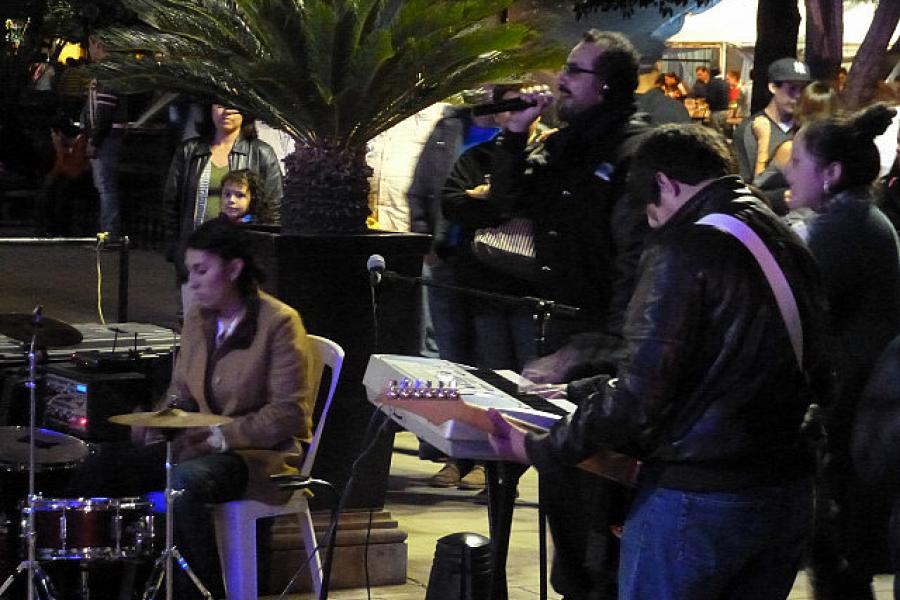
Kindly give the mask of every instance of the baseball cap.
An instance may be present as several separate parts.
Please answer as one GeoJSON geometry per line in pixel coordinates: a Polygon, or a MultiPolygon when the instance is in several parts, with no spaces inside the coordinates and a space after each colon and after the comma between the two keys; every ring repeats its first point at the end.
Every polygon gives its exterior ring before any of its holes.
{"type": "Polygon", "coordinates": [[[794,81],[807,82],[811,81],[808,66],[804,63],[793,58],[782,58],[771,63],[768,69],[768,81],[774,83],[786,81],[794,81]]]}

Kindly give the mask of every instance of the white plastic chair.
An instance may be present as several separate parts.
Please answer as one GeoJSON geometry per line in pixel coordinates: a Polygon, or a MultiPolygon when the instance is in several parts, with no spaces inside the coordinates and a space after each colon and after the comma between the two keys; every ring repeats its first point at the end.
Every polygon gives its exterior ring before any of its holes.
{"type": "MultiPolygon", "coordinates": [[[[322,565],[306,493],[302,490],[296,490],[286,504],[274,505],[254,500],[237,500],[214,505],[213,512],[218,550],[224,579],[227,600],[246,600],[258,598],[257,592],[256,521],[261,518],[292,514],[296,514],[306,553],[313,588],[318,598],[322,583],[322,565]]],[[[337,343],[324,337],[309,335],[315,353],[320,363],[331,367],[331,384],[310,445],[299,470],[302,477],[310,477],[326,420],[333,398],[343,363],[344,351],[337,343]]]]}

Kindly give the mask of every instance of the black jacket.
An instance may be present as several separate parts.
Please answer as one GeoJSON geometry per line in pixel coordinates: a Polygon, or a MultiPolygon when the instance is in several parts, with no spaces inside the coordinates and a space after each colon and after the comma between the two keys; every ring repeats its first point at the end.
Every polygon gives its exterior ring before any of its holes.
{"type": "Polygon", "coordinates": [[[735,177],[725,177],[708,185],[649,237],[641,261],[636,291],[628,307],[624,330],[628,357],[619,367],[617,380],[602,376],[569,384],[569,398],[580,405],[577,411],[545,435],[528,438],[528,454],[539,469],[579,462],[599,449],[612,448],[643,459],[642,475],[646,483],[679,489],[712,490],[773,484],[803,476],[812,467],[798,432],[811,395],[798,368],[785,326],[768,283],[752,254],[732,235],[694,222],[713,212],[730,214],[745,222],[762,238],[779,263],[795,295],[803,325],[805,368],[812,373],[820,369],[822,294],[812,257],[799,239],[735,177]]]}
{"type": "Polygon", "coordinates": [[[463,153],[456,162],[443,187],[441,206],[444,219],[451,226],[452,240],[445,237],[442,257],[453,265],[458,284],[467,287],[515,295],[529,295],[533,289],[532,283],[499,271],[480,262],[472,252],[472,243],[477,229],[499,226],[505,218],[487,198],[472,198],[464,192],[483,184],[493,171],[493,157],[498,148],[496,142],[492,140],[474,146],[463,153]]]}
{"type": "Polygon", "coordinates": [[[619,330],[622,314],[633,289],[635,269],[648,228],[643,207],[630,202],[626,190],[628,163],[642,133],[650,129],[644,121],[632,120],[634,106],[615,110],[601,105],[587,111],[565,128],[553,134],[531,152],[526,152],[527,133],[506,132],[498,139],[489,201],[498,214],[527,216],[533,220],[535,249],[540,278],[537,294],[545,298],[582,308],[590,316],[606,321],[605,326],[612,331],[619,330]]]}
{"type": "MultiPolygon", "coordinates": [[[[194,228],[194,215],[197,197],[197,190],[201,174],[211,156],[210,146],[207,140],[200,138],[192,138],[184,142],[177,148],[169,169],[164,194],[164,206],[170,231],[178,240],[186,237],[194,228]]],[[[229,170],[248,169],[255,171],[260,179],[259,192],[254,211],[255,222],[263,224],[280,224],[280,214],[282,195],[282,177],[276,154],[268,144],[258,139],[248,140],[241,137],[234,144],[228,158],[229,170]]]]}

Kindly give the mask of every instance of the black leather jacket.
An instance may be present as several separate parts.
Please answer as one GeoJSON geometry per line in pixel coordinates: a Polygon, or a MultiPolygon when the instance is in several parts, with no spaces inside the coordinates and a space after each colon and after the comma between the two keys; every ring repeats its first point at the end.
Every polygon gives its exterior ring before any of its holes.
{"type": "MultiPolygon", "coordinates": [[[[184,142],[177,148],[170,166],[164,193],[164,205],[170,230],[179,240],[194,230],[193,221],[200,175],[211,157],[210,145],[204,138],[192,138],[184,142]]],[[[266,224],[280,224],[280,212],[282,196],[282,177],[276,154],[268,144],[258,139],[249,140],[240,137],[234,144],[228,158],[229,170],[249,169],[258,173],[260,178],[259,195],[254,213],[255,222],[266,224]]]]}
{"type": "Polygon", "coordinates": [[[540,278],[537,294],[545,298],[582,308],[585,317],[602,320],[604,329],[619,332],[624,310],[633,288],[637,263],[648,228],[643,208],[630,202],[626,185],[630,157],[642,134],[650,130],[644,121],[633,119],[635,106],[627,106],[616,109],[601,105],[587,110],[566,127],[551,135],[542,143],[526,151],[527,133],[506,132],[498,139],[494,157],[489,202],[497,213],[506,216],[528,216],[534,223],[534,243],[540,278]]]}
{"type": "Polygon", "coordinates": [[[822,293],[812,256],[800,240],[760,201],[751,197],[738,177],[726,177],[709,184],[650,236],[640,262],[637,287],[626,314],[627,358],[619,367],[617,380],[602,376],[570,383],[569,397],[580,409],[543,436],[531,436],[527,443],[529,457],[541,469],[579,462],[599,449],[612,448],[643,459],[642,477],[646,483],[678,489],[711,490],[774,484],[804,476],[812,466],[798,432],[811,395],[798,368],[788,335],[770,288],[752,254],[732,235],[694,222],[708,213],[727,213],[745,222],[763,239],[784,272],[796,298],[803,326],[806,371],[817,372],[820,364],[822,293]]]}

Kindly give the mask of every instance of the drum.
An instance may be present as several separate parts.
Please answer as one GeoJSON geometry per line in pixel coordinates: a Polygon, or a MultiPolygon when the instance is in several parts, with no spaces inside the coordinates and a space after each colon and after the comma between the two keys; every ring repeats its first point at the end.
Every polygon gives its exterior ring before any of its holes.
{"type": "MultiPolygon", "coordinates": [[[[150,555],[153,551],[153,514],[151,510],[151,503],[139,498],[114,499],[110,498],[65,499],[37,498],[33,503],[35,527],[35,555],[38,560],[87,560],[132,558],[150,555]]],[[[30,509],[27,505],[22,510],[22,530],[25,532],[30,509]]]]}
{"type": "MultiPolygon", "coordinates": [[[[72,436],[46,429],[37,428],[35,432],[35,459],[36,471],[42,472],[69,469],[81,462],[89,454],[89,447],[87,443],[72,436]]],[[[2,426],[0,430],[0,470],[10,473],[27,472],[29,464],[29,437],[28,428],[23,426],[2,426]]]]}

